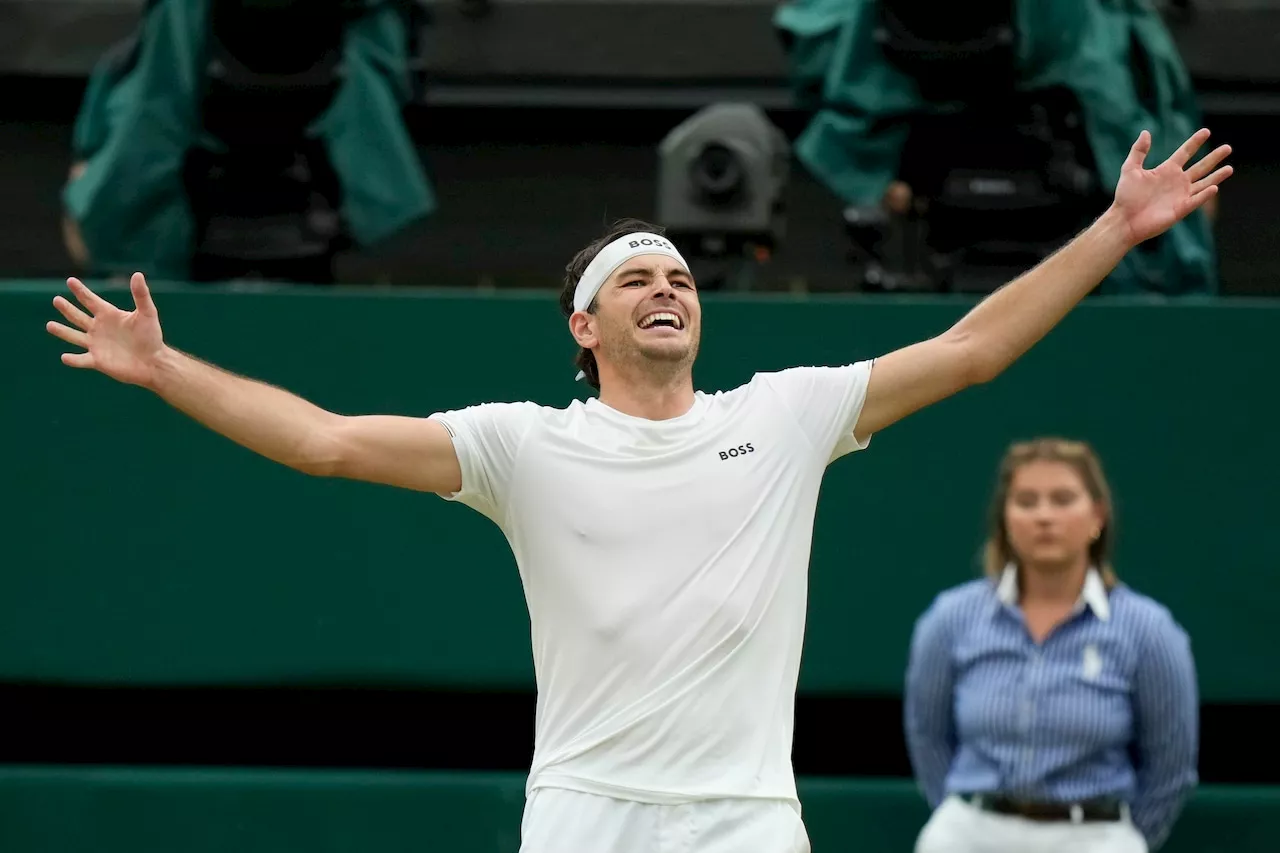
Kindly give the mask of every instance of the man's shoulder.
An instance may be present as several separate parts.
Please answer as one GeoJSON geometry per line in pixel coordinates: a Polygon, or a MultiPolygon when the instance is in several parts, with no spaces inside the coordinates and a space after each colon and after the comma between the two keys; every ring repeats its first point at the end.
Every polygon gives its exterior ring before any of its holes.
{"type": "Polygon", "coordinates": [[[751,383],[758,380],[769,381],[784,380],[794,378],[806,378],[814,376],[844,374],[869,371],[874,363],[874,359],[862,360],[829,364],[800,364],[775,369],[755,372],[751,379],[751,383]]]}
{"type": "Polygon", "coordinates": [[[460,431],[471,433],[495,433],[500,434],[523,433],[533,426],[563,417],[568,408],[558,409],[529,401],[507,401],[503,402],[482,402],[436,412],[429,416],[433,420],[440,421],[455,438],[460,431]]]}
{"type": "Polygon", "coordinates": [[[735,386],[712,392],[706,392],[708,396],[731,399],[737,396],[747,396],[786,388],[789,384],[811,382],[815,377],[832,376],[863,369],[868,363],[853,363],[844,365],[798,365],[754,372],[746,380],[735,386]]]}
{"type": "Polygon", "coordinates": [[[579,400],[564,407],[557,408],[530,401],[485,401],[453,408],[436,413],[442,416],[453,415],[504,417],[543,418],[555,416],[555,414],[567,412],[575,405],[581,405],[579,400]]]}
{"type": "Polygon", "coordinates": [[[869,359],[830,365],[799,365],[757,372],[742,387],[748,389],[763,389],[789,400],[828,397],[832,395],[841,397],[852,389],[867,386],[874,361],[869,359]]]}

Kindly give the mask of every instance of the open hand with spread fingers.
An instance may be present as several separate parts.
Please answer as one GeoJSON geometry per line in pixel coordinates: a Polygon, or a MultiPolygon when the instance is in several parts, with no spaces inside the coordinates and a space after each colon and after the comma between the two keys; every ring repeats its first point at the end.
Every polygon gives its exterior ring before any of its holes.
{"type": "Polygon", "coordinates": [[[46,327],[47,331],[65,342],[84,349],[84,352],[62,354],[61,361],[70,367],[95,369],[120,382],[147,387],[152,384],[157,362],[165,348],[157,311],[142,273],[134,273],[129,284],[136,308],[132,311],[121,310],[92,291],[77,278],[68,278],[68,285],[80,307],[60,295],[53,299],[54,306],[70,325],[50,320],[46,327]]]}
{"type": "Polygon", "coordinates": [[[1219,185],[1233,173],[1233,167],[1220,165],[1232,151],[1229,145],[1221,145],[1188,167],[1192,158],[1210,137],[1209,129],[1201,129],[1191,136],[1164,162],[1152,169],[1144,168],[1145,159],[1151,148],[1151,134],[1145,130],[1140,133],[1122,167],[1112,207],[1128,228],[1132,244],[1136,245],[1162,233],[1203,205],[1217,193],[1219,185]]]}

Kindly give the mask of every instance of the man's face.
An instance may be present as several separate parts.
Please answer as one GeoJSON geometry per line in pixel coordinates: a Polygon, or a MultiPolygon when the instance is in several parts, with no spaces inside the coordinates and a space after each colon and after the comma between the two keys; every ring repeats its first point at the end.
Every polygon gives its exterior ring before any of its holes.
{"type": "Polygon", "coordinates": [[[597,295],[594,329],[598,342],[595,353],[598,362],[607,363],[624,370],[637,366],[668,372],[682,368],[690,369],[697,353],[700,336],[700,306],[693,278],[680,262],[665,255],[654,254],[632,257],[608,278],[597,295]]]}

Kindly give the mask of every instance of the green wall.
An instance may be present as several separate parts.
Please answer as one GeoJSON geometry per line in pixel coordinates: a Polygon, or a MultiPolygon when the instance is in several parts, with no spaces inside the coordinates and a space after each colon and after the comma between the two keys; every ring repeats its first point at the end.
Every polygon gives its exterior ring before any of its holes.
{"type": "MultiPolygon", "coordinates": [[[[59,364],[60,343],[44,333],[54,284],[0,284],[0,464],[6,508],[0,519],[0,679],[103,684],[347,684],[529,686],[532,680],[527,621],[514,565],[497,529],[469,510],[434,498],[360,483],[315,480],[273,465],[196,426],[145,393],[59,364]]],[[[1280,658],[1268,625],[1280,606],[1280,546],[1272,528],[1280,509],[1280,444],[1271,437],[1280,407],[1275,371],[1280,362],[1280,308],[1264,304],[1092,304],[1086,305],[1000,379],[928,410],[874,438],[871,449],[832,466],[819,507],[812,572],[812,603],[802,689],[812,692],[897,692],[912,620],[938,590],[973,576],[993,469],[1007,441],[1047,432],[1088,439],[1102,452],[1118,498],[1120,574],[1169,606],[1192,634],[1206,699],[1280,699],[1280,658]]],[[[283,289],[249,293],[157,287],[156,299],[170,343],[228,368],[279,384],[337,411],[425,414],[487,400],[530,399],[559,406],[586,389],[574,383],[570,340],[550,295],[283,289]]],[[[755,370],[868,358],[943,330],[969,306],[965,301],[707,297],[698,386],[708,390],[740,384],[755,370]]]]}
{"type": "MultiPolygon", "coordinates": [[[[513,853],[518,849],[524,778],[521,774],[473,774],[253,771],[210,769],[63,769],[59,768],[0,768],[0,849],[13,853],[226,853],[424,853],[513,853]]],[[[800,779],[798,784],[803,812],[813,849],[822,853],[908,853],[928,814],[925,804],[908,781],[800,779]]],[[[1272,853],[1280,827],[1280,792],[1268,789],[1223,787],[1201,789],[1192,799],[1162,853],[1272,853]]]]}

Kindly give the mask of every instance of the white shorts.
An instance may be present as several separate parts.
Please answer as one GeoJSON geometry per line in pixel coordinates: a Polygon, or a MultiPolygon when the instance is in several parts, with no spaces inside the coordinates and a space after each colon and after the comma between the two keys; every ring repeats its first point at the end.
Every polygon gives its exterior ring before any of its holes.
{"type": "Polygon", "coordinates": [[[914,853],[1147,853],[1147,846],[1142,835],[1129,820],[1072,824],[1068,822],[1041,822],[982,810],[953,795],[942,802],[918,836],[914,853]]]}
{"type": "Polygon", "coordinates": [[[658,805],[617,799],[556,788],[537,788],[527,800],[522,823],[520,853],[810,853],[810,843],[795,804],[780,800],[744,799],[711,800],[677,805],[658,805]]]}

